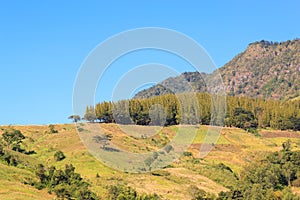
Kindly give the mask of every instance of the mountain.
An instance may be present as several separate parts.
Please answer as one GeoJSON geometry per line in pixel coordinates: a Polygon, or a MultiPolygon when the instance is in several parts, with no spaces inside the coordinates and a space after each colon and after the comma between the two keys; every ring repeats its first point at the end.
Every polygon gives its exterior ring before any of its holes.
{"type": "Polygon", "coordinates": [[[229,62],[222,67],[210,74],[195,72],[186,72],[176,77],[171,77],[152,87],[141,91],[135,95],[135,98],[145,98],[170,93],[180,93],[189,91],[206,92],[218,90],[218,88],[207,88],[205,83],[216,84],[219,74],[222,77],[225,90],[228,95],[237,95],[285,100],[288,99],[293,99],[300,96],[300,39],[296,39],[283,42],[271,42],[263,40],[259,42],[250,43],[244,52],[241,53],[236,56],[229,62]]]}

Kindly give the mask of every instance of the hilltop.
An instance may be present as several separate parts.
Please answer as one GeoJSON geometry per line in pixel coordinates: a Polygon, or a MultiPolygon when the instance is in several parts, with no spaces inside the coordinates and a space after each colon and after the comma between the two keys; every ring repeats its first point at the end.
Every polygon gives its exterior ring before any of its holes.
{"type": "Polygon", "coordinates": [[[152,87],[139,92],[135,96],[135,98],[148,98],[152,96],[156,96],[169,93],[182,93],[187,91],[188,89],[183,82],[186,81],[193,87],[193,91],[198,92],[206,92],[217,88],[207,88],[205,82],[210,81],[213,85],[216,81],[219,73],[223,80],[225,90],[228,95],[235,95],[266,98],[284,100],[296,98],[300,96],[300,39],[294,39],[296,40],[281,42],[271,42],[262,40],[262,41],[249,44],[245,51],[236,56],[222,67],[210,74],[195,72],[186,72],[176,77],[171,77],[152,87]]]}

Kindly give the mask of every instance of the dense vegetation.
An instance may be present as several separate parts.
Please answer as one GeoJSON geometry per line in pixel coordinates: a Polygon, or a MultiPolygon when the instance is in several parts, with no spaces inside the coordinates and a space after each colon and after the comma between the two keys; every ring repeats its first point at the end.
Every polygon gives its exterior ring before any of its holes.
{"type": "Polygon", "coordinates": [[[43,164],[39,164],[36,168],[35,172],[37,177],[40,180],[36,182],[32,181],[25,182],[26,184],[30,184],[34,186],[39,189],[47,188],[49,193],[54,192],[59,198],[66,199],[86,199],[93,200],[98,199],[94,193],[89,190],[89,184],[83,180],[79,173],[75,173],[75,168],[72,164],[66,165],[64,170],[56,169],[53,165],[48,169],[46,169],[43,164]]]}
{"type": "Polygon", "coordinates": [[[293,186],[300,187],[300,152],[296,152],[290,151],[290,141],[286,141],[288,142],[283,143],[283,150],[279,152],[270,153],[253,163],[249,164],[241,174],[238,186],[232,189],[228,192],[221,192],[218,199],[259,199],[261,200],[280,199],[299,200],[299,196],[292,194],[290,187],[293,186]]]}
{"type": "Polygon", "coordinates": [[[111,102],[106,102],[98,103],[95,107],[87,107],[84,118],[92,123],[96,120],[103,122],[110,123],[114,122],[124,124],[153,125],[162,125],[191,124],[200,124],[209,125],[207,124],[233,126],[247,130],[252,131],[258,127],[263,128],[269,127],[275,129],[288,130],[300,130],[300,101],[287,101],[283,102],[278,100],[265,100],[260,98],[238,97],[227,97],[227,110],[224,120],[216,112],[217,108],[212,109],[211,96],[205,93],[198,93],[197,98],[198,104],[192,101],[187,94],[182,94],[174,95],[170,94],[146,99],[136,99],[119,101],[115,103],[111,102]],[[189,102],[180,103],[183,98],[189,102]]]}
{"type": "MultiPolygon", "coordinates": [[[[74,199],[97,199],[94,193],[91,192],[88,188],[89,184],[84,181],[78,173],[75,173],[75,168],[71,165],[66,165],[65,170],[57,170],[53,165],[47,170],[42,164],[38,164],[34,169],[39,181],[34,181],[30,179],[24,181],[25,184],[29,184],[34,186],[38,189],[48,188],[49,193],[54,192],[59,198],[74,199]]],[[[25,137],[20,131],[12,128],[13,129],[5,130],[2,136],[0,146],[0,160],[2,160],[7,164],[13,166],[17,166],[25,161],[16,156],[12,151],[28,154],[29,153],[22,148],[22,144],[25,137]]],[[[64,154],[59,150],[54,156],[58,162],[64,158],[64,154]]],[[[31,171],[33,166],[24,165],[21,167],[29,168],[31,171]]],[[[53,124],[49,129],[54,130],[53,124]]]]}
{"type": "Polygon", "coordinates": [[[127,186],[127,187],[123,185],[115,185],[109,187],[109,199],[112,200],[160,200],[161,198],[156,194],[143,194],[139,195],[133,188],[127,186]]]}
{"type": "MultiPolygon", "coordinates": [[[[68,165],[65,165],[65,170],[57,169],[53,166],[46,168],[44,165],[40,164],[37,167],[35,172],[39,180],[40,181],[35,182],[30,180],[24,183],[34,186],[39,189],[47,188],[49,193],[55,193],[58,198],[65,199],[91,200],[95,200],[100,199],[96,194],[89,189],[90,184],[83,180],[80,174],[75,172],[75,168],[72,164],[68,165]]],[[[158,195],[154,194],[138,194],[133,188],[118,184],[119,185],[112,185],[108,186],[108,194],[107,198],[111,200],[157,200],[161,199],[158,195]]]]}
{"type": "Polygon", "coordinates": [[[25,137],[21,132],[21,131],[13,129],[8,129],[10,130],[5,130],[3,134],[2,133],[2,138],[0,138],[0,161],[4,161],[4,163],[5,163],[12,166],[18,166],[16,165],[20,164],[20,160],[18,158],[13,152],[18,152],[26,154],[31,154],[36,152],[32,151],[27,151],[23,148],[22,144],[25,137]]]}
{"type": "Polygon", "coordinates": [[[300,71],[299,67],[300,59],[300,39],[295,39],[295,40],[283,42],[270,42],[262,40],[262,41],[249,44],[246,50],[236,56],[229,62],[211,74],[200,73],[196,72],[186,72],[176,77],[169,78],[157,85],[136,94],[136,98],[146,98],[173,93],[182,93],[191,90],[190,86],[192,87],[192,91],[201,92],[214,91],[216,88],[207,88],[207,83],[218,86],[217,82],[219,74],[221,74],[226,92],[232,96],[240,95],[254,97],[268,98],[284,100],[296,98],[296,97],[300,96],[300,71]]]}

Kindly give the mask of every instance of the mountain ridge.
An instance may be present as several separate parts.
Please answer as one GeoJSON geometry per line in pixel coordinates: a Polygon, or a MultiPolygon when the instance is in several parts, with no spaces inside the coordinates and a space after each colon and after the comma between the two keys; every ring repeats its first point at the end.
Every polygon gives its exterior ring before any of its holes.
{"type": "Polygon", "coordinates": [[[172,93],[195,92],[205,92],[220,91],[220,84],[218,84],[218,77],[220,74],[223,80],[224,88],[227,94],[233,96],[237,95],[242,96],[257,97],[271,99],[277,99],[281,100],[294,99],[300,96],[300,39],[296,38],[296,39],[278,43],[279,42],[271,42],[263,40],[256,42],[250,43],[244,51],[238,54],[222,67],[209,74],[196,72],[185,72],[176,77],[171,77],[154,86],[143,90],[137,93],[134,98],[147,98],[160,95],[172,93]],[[211,85],[208,89],[207,85],[211,85]]]}

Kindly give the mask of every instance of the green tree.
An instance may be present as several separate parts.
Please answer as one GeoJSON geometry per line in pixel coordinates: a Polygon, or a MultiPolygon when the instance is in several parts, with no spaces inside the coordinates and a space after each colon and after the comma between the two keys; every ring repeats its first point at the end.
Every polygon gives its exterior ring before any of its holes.
{"type": "Polygon", "coordinates": [[[239,127],[237,128],[242,128],[248,131],[249,131],[250,128],[257,128],[257,121],[254,117],[253,113],[250,111],[248,111],[240,107],[234,109],[234,126],[239,127]]]}
{"type": "Polygon", "coordinates": [[[79,119],[81,119],[79,115],[72,115],[68,117],[68,119],[72,119],[74,123],[75,122],[76,123],[77,122],[81,120],[79,119]]]}
{"type": "Polygon", "coordinates": [[[88,107],[87,106],[86,111],[84,117],[84,119],[92,123],[95,122],[96,118],[97,119],[94,107],[92,106],[88,107]]]}
{"type": "Polygon", "coordinates": [[[16,151],[20,151],[21,149],[20,145],[25,137],[19,130],[12,129],[10,130],[6,130],[2,136],[4,140],[8,145],[11,148],[16,151]]]}

